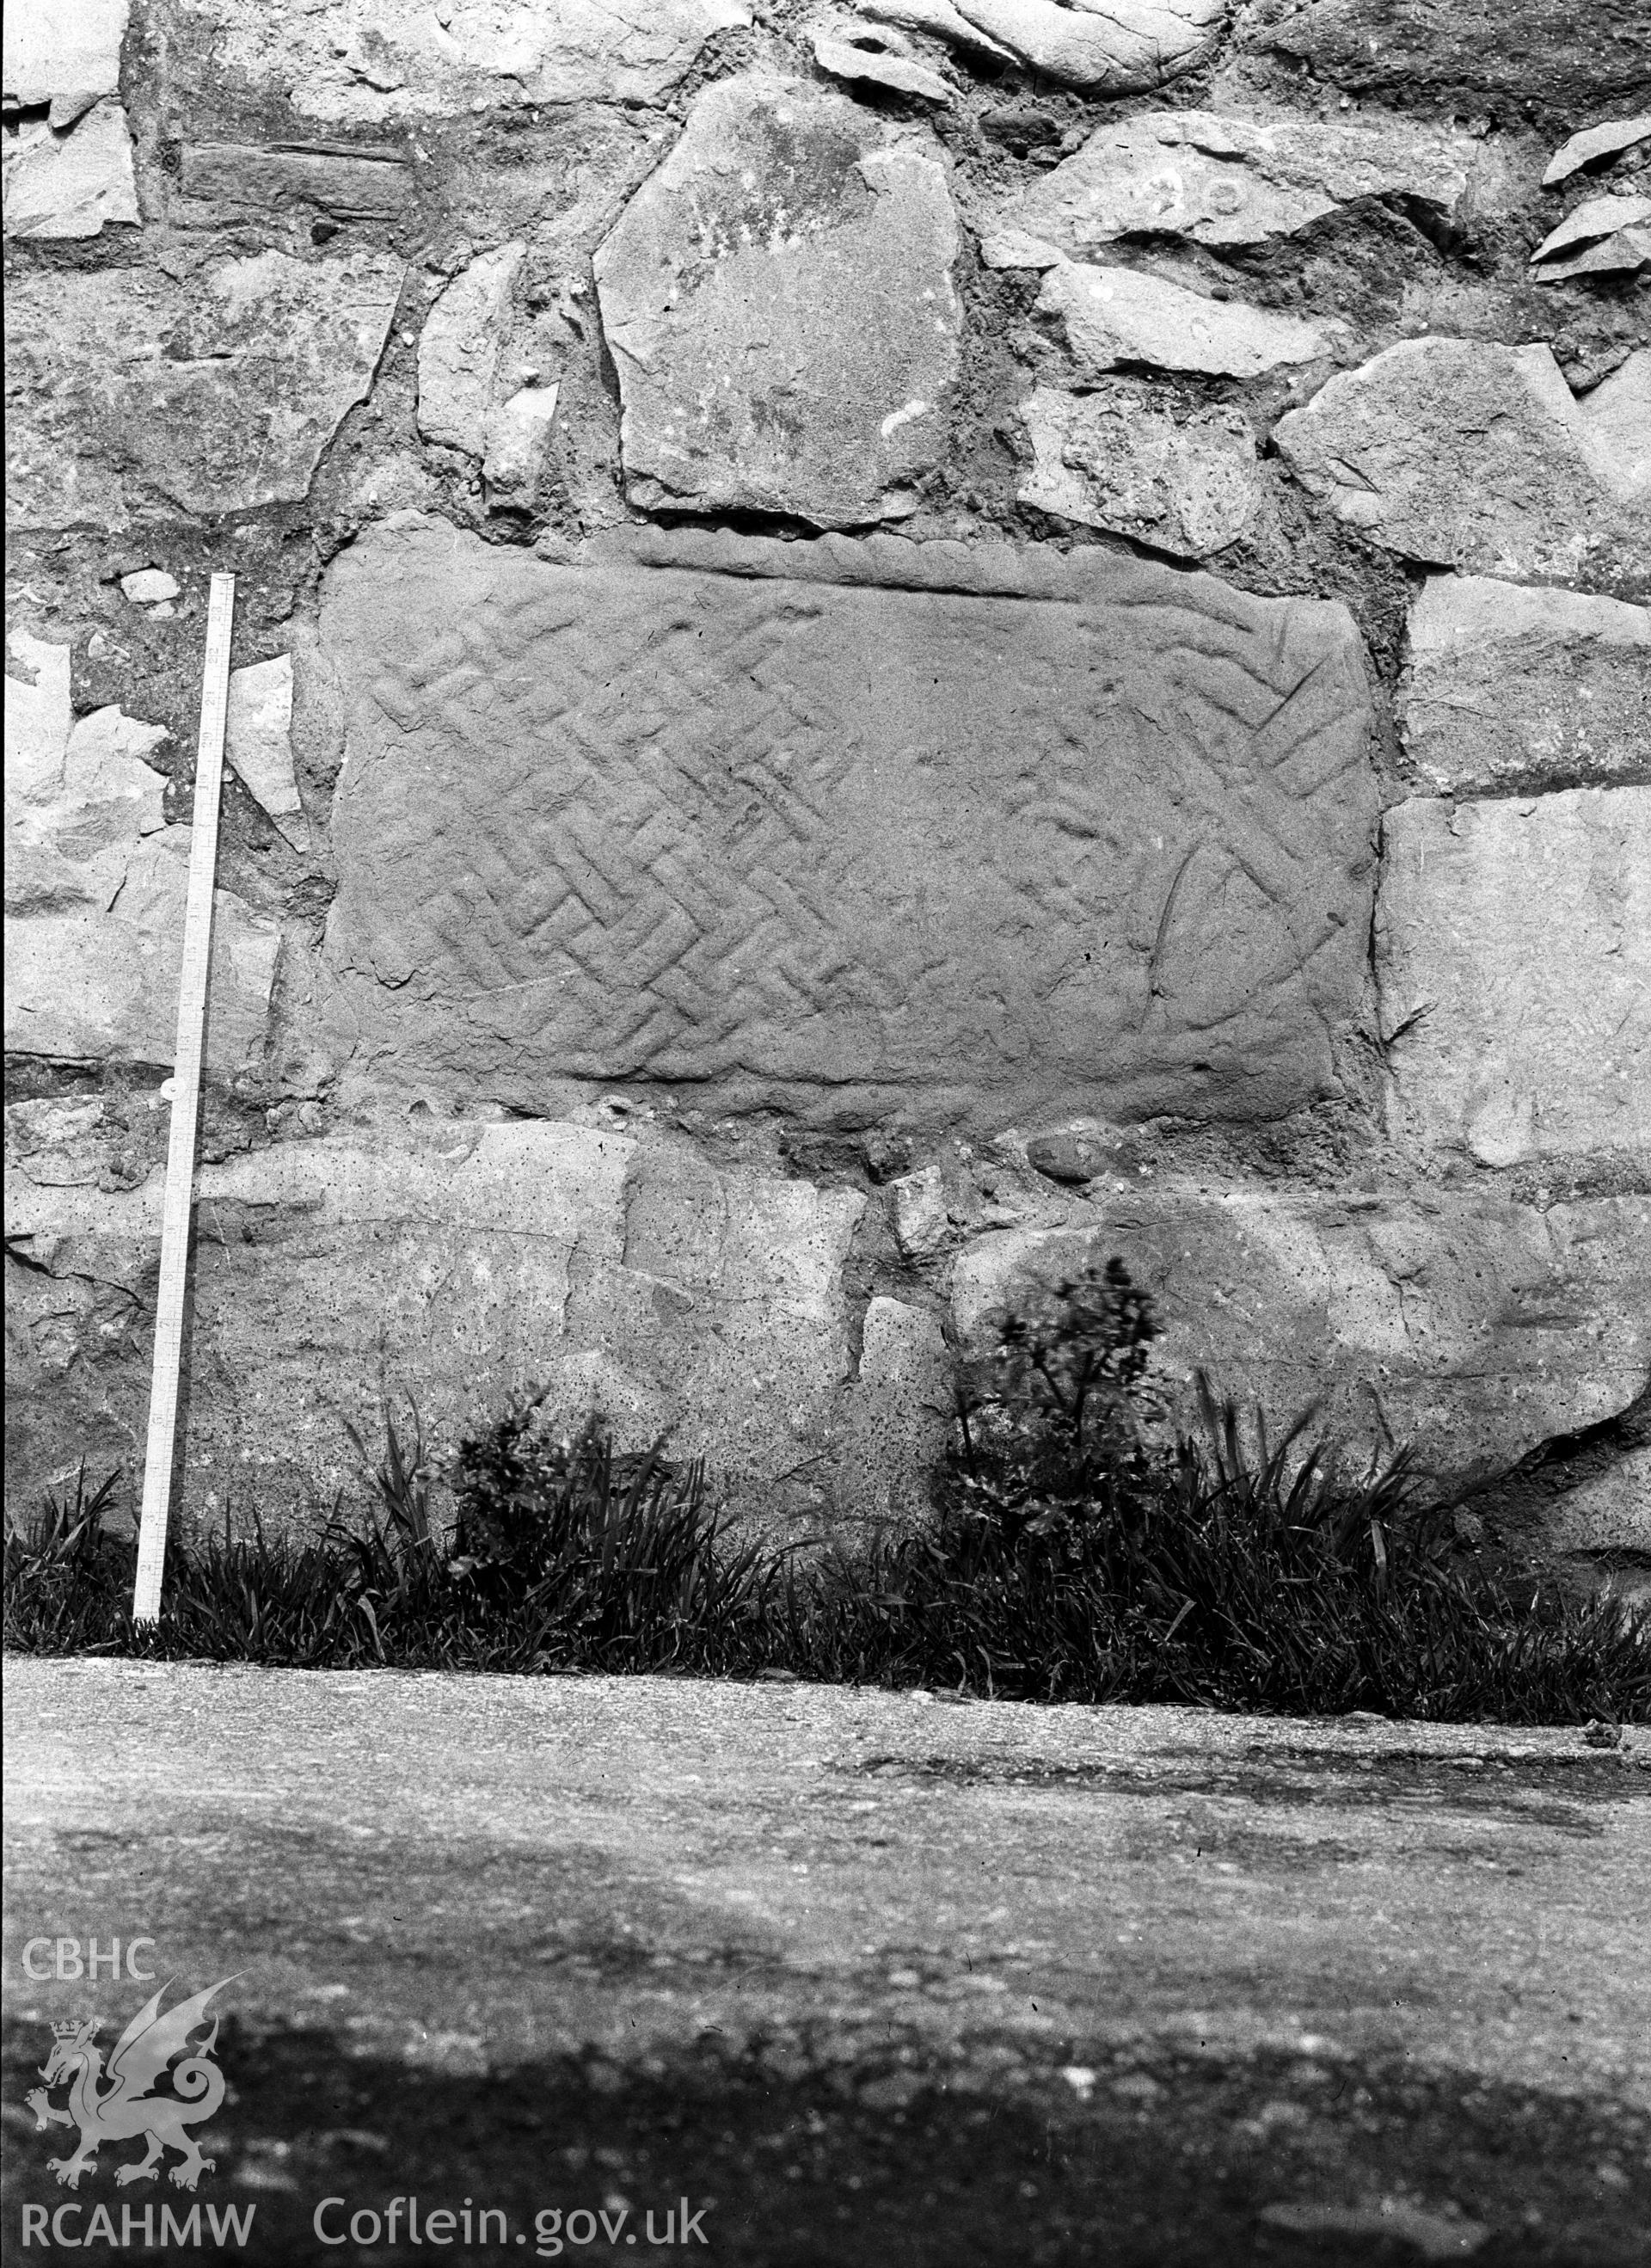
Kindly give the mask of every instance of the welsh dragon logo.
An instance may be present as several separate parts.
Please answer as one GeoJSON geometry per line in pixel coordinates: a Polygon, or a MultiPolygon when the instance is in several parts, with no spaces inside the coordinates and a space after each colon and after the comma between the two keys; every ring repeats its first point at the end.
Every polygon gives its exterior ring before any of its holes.
{"type": "Polygon", "coordinates": [[[36,2116],[38,2132],[52,2125],[79,2126],[80,2140],[71,2156],[48,2161],[59,2183],[76,2189],[84,2172],[96,2172],[95,2154],[102,2144],[145,2137],[146,2155],[115,2169],[117,2184],[156,2178],[166,2147],[181,2154],[168,2176],[175,2186],[194,2191],[202,2172],[215,2168],[187,2129],[215,2116],[224,2100],[226,2082],[212,2058],[219,2021],[214,2014],[206,2041],[188,2052],[191,2036],[205,2027],[207,2005],[232,1979],[224,1979],[160,2014],[164,1984],[129,2022],[110,2054],[106,2080],[101,2051],[93,2043],[98,2019],[54,2023],[52,2050],[40,2073],[46,2086],[31,2090],[25,2099],[36,2116]],[[52,2088],[68,2083],[69,2110],[55,2107],[48,2099],[52,2088]],[[150,2090],[180,2056],[171,2073],[172,2094],[157,2095],[150,2090]]]}

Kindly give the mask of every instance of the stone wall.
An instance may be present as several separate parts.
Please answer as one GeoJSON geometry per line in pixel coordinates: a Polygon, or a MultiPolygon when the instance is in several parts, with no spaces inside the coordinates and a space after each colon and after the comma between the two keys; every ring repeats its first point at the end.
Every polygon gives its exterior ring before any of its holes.
{"type": "Polygon", "coordinates": [[[739,1506],[803,1526],[911,1513],[943,1425],[952,1360],[1018,1281],[1118,1250],[1156,1297],[1170,1388],[1200,1366],[1281,1415],[1317,1396],[1349,1437],[1501,1479],[1486,1509],[1580,1567],[1651,1568],[1646,1465],[1651,1303],[1651,25],[1636,4],[1341,0],[671,0],[623,12],[590,0],[16,0],[6,14],[9,1486],[141,1454],[207,577],[239,578],[184,1453],[186,1516],[322,1506],[349,1476],[342,1421],[371,1422],[380,1372],[414,1388],[437,1444],[523,1385],[712,1455],[739,1506]]]}

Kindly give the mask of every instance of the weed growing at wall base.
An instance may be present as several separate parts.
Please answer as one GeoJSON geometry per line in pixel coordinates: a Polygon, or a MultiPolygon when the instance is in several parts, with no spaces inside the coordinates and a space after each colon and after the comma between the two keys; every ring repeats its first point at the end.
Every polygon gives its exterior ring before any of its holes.
{"type": "Polygon", "coordinates": [[[133,1546],[106,1524],[113,1483],[76,1488],[5,1537],[5,1642],[34,1653],[92,1651],[317,1668],[389,1666],[482,1671],[661,1671],[740,1677],[781,1669],[813,1681],[938,1687],[1025,1701],[1157,1701],[1311,1714],[1370,1709],[1424,1719],[1567,1723],[1651,1719],[1651,1616],[1608,1595],[1584,1599],[1484,1573],[1456,1540],[1449,1505],[1402,1455],[1361,1476],[1302,1419],[1279,1437],[1200,1383],[1199,1427],[1170,1433],[1146,1381],[1152,1316],[1118,1263],[1024,1300],[965,1380],[931,1518],[915,1532],[802,1553],[722,1528],[701,1465],[619,1452],[599,1418],[564,1437],[529,1402],[463,1444],[452,1473],[458,1525],[444,1541],[430,1527],[419,1433],[404,1441],[386,1402],[385,1454],[368,1469],[378,1515],[302,1543],[262,1531],[172,1543],[159,1624],[137,1628],[129,1613],[133,1546]]]}

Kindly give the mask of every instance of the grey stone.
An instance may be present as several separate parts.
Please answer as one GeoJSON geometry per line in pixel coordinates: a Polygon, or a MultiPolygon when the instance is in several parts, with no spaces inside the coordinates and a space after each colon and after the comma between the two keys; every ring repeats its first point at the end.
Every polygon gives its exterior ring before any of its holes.
{"type": "Polygon", "coordinates": [[[8,636],[4,711],[5,794],[45,800],[61,787],[63,759],[73,719],[70,693],[72,648],[56,644],[19,630],[8,636]]]}
{"type": "Polygon", "coordinates": [[[1246,378],[1312,363],[1331,352],[1331,338],[1313,324],[1229,300],[1215,300],[1140,269],[1062,262],[1047,271],[1037,303],[1039,311],[1060,319],[1068,347],[1082,371],[1097,372],[1142,363],[1159,369],[1246,378]]]}
{"type": "Polygon", "coordinates": [[[1011,57],[1059,82],[1091,92],[1115,94],[1151,90],[1190,70],[1210,54],[1225,20],[1229,0],[856,0],[862,14],[932,31],[967,50],[985,38],[990,53],[1011,57]]]}
{"type": "Polygon", "coordinates": [[[1583,400],[1582,416],[1593,455],[1606,469],[1607,482],[1615,494],[1634,502],[1651,496],[1651,348],[1636,350],[1583,400]]]}
{"type": "Polygon", "coordinates": [[[1531,275],[1536,282],[1553,284],[1591,274],[1618,275],[1651,266],[1651,197],[1613,195],[1589,200],[1577,209],[1538,246],[1532,258],[1531,275]]]}
{"type": "Polygon", "coordinates": [[[1632,391],[1574,399],[1545,345],[1515,349],[1480,341],[1428,337],[1404,342],[1327,383],[1305,407],[1284,416],[1274,432],[1278,448],[1306,486],[1378,542],[1416,561],[1507,579],[1583,583],[1645,576],[1651,517],[1638,503],[1636,401],[1632,391]]]}
{"type": "Polygon", "coordinates": [[[623,464],[633,502],[699,511],[756,508],[833,527],[857,525],[913,510],[913,483],[944,454],[962,314],[951,276],[960,241],[938,143],[917,131],[899,139],[867,110],[798,81],[756,76],[715,83],[696,98],[684,136],[598,250],[595,265],[604,331],[620,377],[623,464]]]}
{"type": "Polygon", "coordinates": [[[1651,1447],[1630,1450],[1613,1469],[1561,1496],[1548,1524],[1547,1542],[1588,1573],[1605,1580],[1620,1597],[1651,1601],[1651,1447]]]}
{"type": "Polygon", "coordinates": [[[128,13],[128,0],[14,0],[4,11],[4,92],[7,108],[51,105],[51,125],[61,128],[71,124],[92,100],[118,93],[121,54],[128,13]]]}
{"type": "Polygon", "coordinates": [[[1014,232],[1082,260],[1095,247],[1133,234],[1177,234],[1209,245],[1253,245],[1292,234],[1356,199],[1397,195],[1450,215],[1465,193],[1476,144],[1468,138],[1393,118],[1377,126],[1294,118],[1265,124],[1203,110],[1150,112],[1100,125],[1078,151],[993,211],[990,232],[1014,232]]]}
{"type": "Polygon", "coordinates": [[[185,144],[181,155],[181,180],[185,195],[216,209],[243,207],[262,212],[295,205],[312,206],[341,220],[397,221],[415,201],[415,187],[412,166],[405,155],[379,149],[345,150],[335,145],[216,144],[185,144]]]}
{"type": "MultiPolygon", "coordinates": [[[[599,1407],[628,1447],[667,1435],[672,1454],[710,1453],[736,1506],[776,1520],[811,1509],[820,1491],[799,1486],[799,1472],[826,1459],[851,1387],[848,1309],[840,1275],[863,1197],[747,1168],[712,1169],[681,1145],[638,1140],[612,1129],[546,1120],[503,1125],[454,1121],[276,1145],[199,1172],[196,1204],[213,1232],[200,1238],[194,1272],[185,1515],[210,1491],[256,1491],[261,1503],[325,1502],[353,1476],[345,1419],[376,1435],[378,1375],[412,1389],[437,1454],[514,1396],[548,1388],[547,1416],[569,1423],[599,1407]]],[[[51,1375],[19,1381],[85,1415],[110,1446],[141,1443],[148,1384],[147,1323],[160,1219],[159,1170],[140,1189],[110,1192],[14,1177],[8,1204],[9,1234],[44,1274],[43,1316],[57,1313],[51,1375]],[[99,1344],[99,1307],[124,1294],[125,1329],[99,1344]]],[[[910,1336],[877,1326],[860,1442],[865,1448],[875,1394],[921,1358],[910,1336]]],[[[840,1510],[855,1509],[858,1490],[878,1484],[856,1466],[834,1484],[840,1510]]]]}
{"type": "Polygon", "coordinates": [[[1623,787],[1465,803],[1413,799],[1387,813],[1376,936],[1382,1028],[1402,1123],[1423,1141],[1501,1167],[1543,1157],[1651,1147],[1651,788],[1623,787]]]}
{"type": "Polygon", "coordinates": [[[508,504],[532,506],[547,458],[550,431],[558,402],[557,385],[522,387],[488,415],[483,468],[490,508],[508,504]]]}
{"type": "Polygon", "coordinates": [[[334,8],[269,7],[264,0],[179,0],[178,15],[211,38],[214,71],[284,97],[301,115],[321,121],[370,123],[400,118],[454,116],[475,107],[655,102],[686,76],[711,33],[752,20],[745,0],[650,0],[645,8],[620,11],[602,0],[518,0],[503,9],[493,0],[454,0],[438,11],[423,0],[376,0],[365,23],[334,8]]]}
{"type": "Polygon", "coordinates": [[[1081,524],[1107,528],[1171,553],[1198,558],[1220,551],[1251,530],[1263,516],[1265,495],[1251,426],[1239,411],[1220,409],[1177,414],[1157,406],[1141,387],[1115,381],[1082,397],[1039,387],[1020,408],[1035,450],[1033,468],[1018,491],[1019,500],[1081,524]]]}
{"type": "Polygon", "coordinates": [[[1512,116],[1527,110],[1556,114],[1563,121],[1625,103],[1641,105],[1651,82],[1651,29],[1642,0],[1596,0],[1584,11],[1569,0],[1455,0],[1442,8],[1435,0],[1253,0],[1240,17],[1240,41],[1310,64],[1316,77],[1356,93],[1370,93],[1414,107],[1435,102],[1471,103],[1512,116]]]}
{"type": "Polygon", "coordinates": [[[291,736],[293,708],[293,667],[290,653],[231,672],[228,699],[225,756],[231,768],[284,836],[300,849],[308,844],[308,831],[296,781],[291,736]]]}
{"type": "Polygon", "coordinates": [[[883,45],[875,48],[850,38],[818,31],[811,38],[816,63],[833,76],[848,81],[869,84],[932,101],[950,103],[952,92],[938,73],[906,55],[883,45]]]}
{"type": "Polygon", "coordinates": [[[1118,1255],[1151,1299],[1163,1334],[1154,1348],[1153,1375],[1189,1418],[1193,1371],[1205,1367],[1219,1389],[1282,1422],[1318,1403],[1322,1425],[1351,1445],[1380,1453],[1410,1441],[1425,1463],[1449,1473],[1480,1465],[1503,1469],[1542,1440],[1614,1417],[1635,1400],[1651,1361],[1651,1199],[1618,1197],[1545,1207],[1432,1189],[1415,1198],[1389,1192],[1291,1193],[1243,1184],[1122,1175],[1092,1183],[1063,1228],[1002,1232],[979,1239],[954,1263],[952,1310],[961,1342],[978,1345],[989,1317],[1029,1281],[1054,1282],[1085,1261],[1118,1255]]]}
{"type": "Polygon", "coordinates": [[[1339,607],[1254,600],[1209,580],[1092,551],[1075,557],[837,537],[812,546],[688,534],[612,548],[589,566],[558,568],[437,526],[401,523],[366,534],[330,571],[324,604],[324,650],[349,703],[347,763],[333,815],[340,886],[327,938],[364,1077],[439,1081],[540,1108],[561,1079],[683,1081],[724,1108],[783,1107],[858,1124],[892,1110],[941,1121],[1103,1097],[1124,1111],[1265,1116],[1336,1088],[1335,1034],[1361,1012],[1376,803],[1361,644],[1339,607]]]}
{"type": "Polygon", "coordinates": [[[1651,114],[1605,123],[1573,134],[1554,155],[1543,176],[1544,187],[1555,186],[1604,158],[1614,158],[1642,141],[1651,140],[1651,114]]]}
{"type": "Polygon", "coordinates": [[[46,122],[21,126],[14,138],[10,133],[4,162],[4,230],[7,239],[40,240],[89,239],[111,224],[137,225],[140,220],[130,143],[123,111],[118,102],[99,100],[61,131],[46,122]]]}
{"type": "Polygon", "coordinates": [[[424,438],[480,457],[484,453],[487,419],[495,401],[502,354],[513,324],[513,296],[526,254],[525,243],[513,241],[473,260],[444,290],[426,319],[420,335],[418,353],[418,423],[424,438]]]}
{"type": "Polygon", "coordinates": [[[1409,674],[1400,705],[1405,747],[1419,780],[1438,794],[1504,792],[1651,779],[1651,609],[1621,601],[1547,588],[1533,589],[1478,578],[1429,577],[1410,612],[1409,674]]]}
{"type": "Polygon", "coordinates": [[[120,527],[143,512],[173,506],[209,519],[305,498],[321,453],[347,410],[366,394],[394,312],[403,271],[400,261],[376,253],[311,262],[271,252],[221,264],[188,286],[154,273],[114,269],[21,275],[8,292],[6,378],[13,446],[8,466],[8,511],[15,526],[120,527]]]}
{"type": "Polygon", "coordinates": [[[164,571],[151,568],[134,571],[120,578],[122,595],[132,604],[146,606],[170,601],[180,594],[180,586],[174,578],[164,571]]]}
{"type": "MultiPolygon", "coordinates": [[[[7,922],[6,1048],[14,1052],[80,1061],[171,1064],[174,1057],[189,844],[189,829],[172,827],[140,845],[125,858],[116,910],[97,902],[7,922]]],[[[216,893],[208,1022],[208,1070],[225,1079],[258,1064],[265,1048],[280,940],[279,925],[247,910],[229,893],[216,893]]]]}

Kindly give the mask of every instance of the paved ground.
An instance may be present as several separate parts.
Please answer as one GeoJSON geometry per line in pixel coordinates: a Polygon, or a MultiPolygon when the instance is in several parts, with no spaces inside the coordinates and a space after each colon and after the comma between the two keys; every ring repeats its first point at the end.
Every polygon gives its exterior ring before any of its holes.
{"type": "Polygon", "coordinates": [[[257,2207],[245,2259],[350,2262],[466,2257],[965,2268],[968,2263],[1639,2262],[1651,2217],[1651,1744],[1599,1752],[1568,1733],[1229,1718],[1163,1709],[1042,1709],[802,1687],[581,1678],[515,1680],[16,1661],[8,1666],[7,2260],[28,2206],[81,2205],[60,2229],[94,2242],[93,2206],[185,2209],[184,2192],[114,2187],[121,2142],[71,2197],[46,2166],[70,2139],[20,2108],[50,2045],[48,2021],[101,2010],[106,2048],[153,1986],[25,1976],[56,1963],[55,1940],[153,1938],[146,1965],[183,1994],[234,1973],[217,2049],[231,2092],[202,2140],[217,2155],[198,2201],[257,2207]],[[382,2225],[389,2198],[415,2193],[421,2235],[382,2225]]]}

